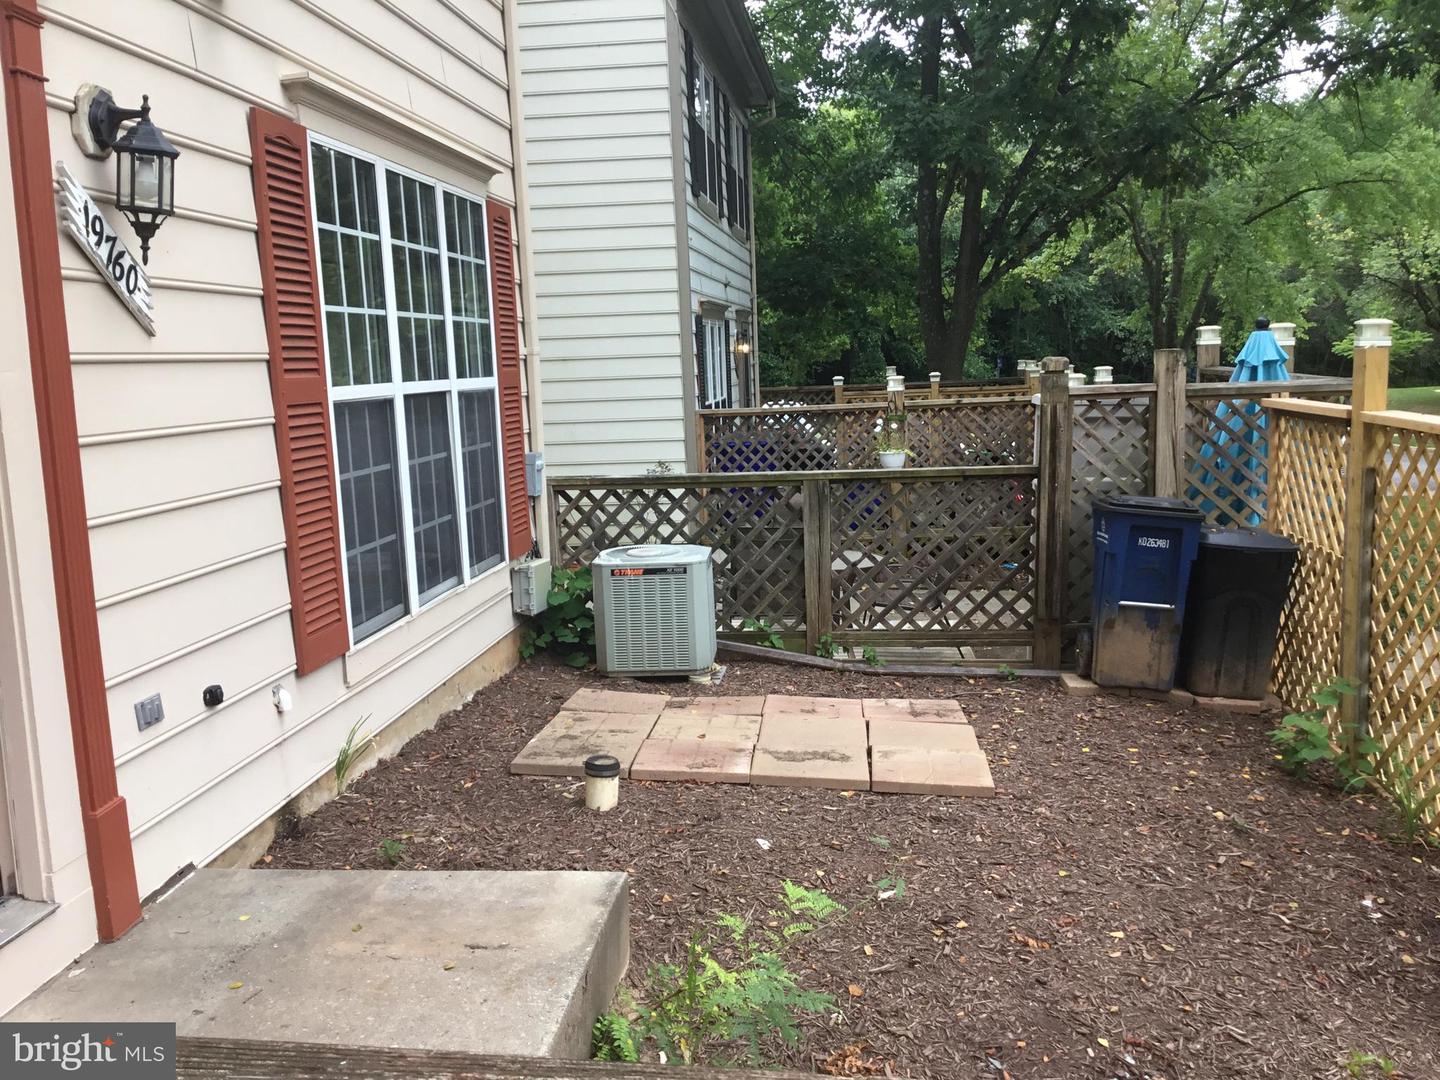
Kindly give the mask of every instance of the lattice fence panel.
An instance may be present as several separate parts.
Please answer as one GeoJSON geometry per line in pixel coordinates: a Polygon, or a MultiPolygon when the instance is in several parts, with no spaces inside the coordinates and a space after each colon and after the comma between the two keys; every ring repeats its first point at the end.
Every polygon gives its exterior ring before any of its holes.
{"type": "Polygon", "coordinates": [[[830,482],[833,626],[836,633],[885,631],[978,635],[1026,640],[1033,626],[1036,534],[1034,477],[1023,476],[977,477],[956,481],[894,483],[875,479],[838,479],[830,482]]]}
{"type": "Polygon", "coordinates": [[[1274,664],[1274,690],[1287,707],[1298,710],[1310,707],[1309,694],[1339,676],[1346,502],[1346,469],[1349,425],[1346,419],[1305,416],[1281,412],[1270,414],[1273,453],[1268,528],[1297,542],[1300,552],[1287,603],[1282,613],[1274,664]]]}
{"type": "Polygon", "coordinates": [[[1281,383],[1228,384],[1223,388],[1212,386],[1188,388],[1185,412],[1185,466],[1186,498],[1206,512],[1206,523],[1223,527],[1266,525],[1270,476],[1268,415],[1258,402],[1279,393],[1309,400],[1349,403],[1348,380],[1326,379],[1304,379],[1281,383]]]}
{"type": "Polygon", "coordinates": [[[1207,523],[1220,526],[1259,526],[1265,522],[1269,469],[1269,418],[1254,397],[1238,395],[1234,397],[1187,399],[1185,460],[1188,500],[1206,513],[1207,523]]]}
{"type": "Polygon", "coordinates": [[[738,631],[746,619],[763,620],[779,631],[803,630],[805,620],[803,499],[799,482],[705,487],[638,487],[634,486],[550,487],[555,504],[555,527],[552,548],[557,564],[588,563],[603,549],[632,544],[699,544],[715,548],[715,582],[719,627],[738,631]]]}
{"type": "Polygon", "coordinates": [[[1071,626],[1089,623],[1091,615],[1093,536],[1092,500],[1100,495],[1147,494],[1153,491],[1153,390],[1111,398],[1077,397],[1072,399],[1071,537],[1069,546],[1067,621],[1071,626]]]}
{"type": "Polygon", "coordinates": [[[1376,426],[1367,454],[1376,474],[1376,503],[1372,550],[1369,731],[1384,747],[1377,773],[1391,788],[1410,791],[1431,827],[1440,827],[1440,434],[1399,427],[1376,426]]]}
{"type": "Polygon", "coordinates": [[[808,386],[804,387],[770,387],[762,388],[761,401],[766,404],[799,405],[821,405],[834,403],[834,395],[833,388],[828,386],[808,386]]]}
{"type": "MultiPolygon", "coordinates": [[[[873,443],[877,425],[883,421],[885,406],[875,405],[807,407],[701,412],[706,472],[729,473],[867,469],[876,467],[873,443]]],[[[983,402],[918,402],[907,407],[907,429],[915,467],[943,467],[1000,464],[1027,464],[1033,461],[1035,409],[1030,400],[995,400],[983,402]]]]}

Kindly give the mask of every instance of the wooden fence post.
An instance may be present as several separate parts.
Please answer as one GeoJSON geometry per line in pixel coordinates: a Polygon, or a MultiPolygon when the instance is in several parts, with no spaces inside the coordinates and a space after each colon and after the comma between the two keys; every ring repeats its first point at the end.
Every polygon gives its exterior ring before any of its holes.
{"type": "Polygon", "coordinates": [[[930,398],[934,399],[938,399],[942,396],[941,391],[941,382],[942,376],[941,372],[935,371],[929,372],[930,394],[930,398]]]}
{"type": "Polygon", "coordinates": [[[1037,541],[1034,640],[1031,662],[1038,668],[1054,669],[1059,667],[1066,610],[1070,524],[1072,439],[1073,413],[1066,370],[1068,362],[1065,357],[1047,357],[1041,362],[1037,449],[1038,474],[1036,495],[1037,541]]]}
{"type": "Polygon", "coordinates": [[[832,379],[834,403],[841,404],[844,402],[844,376],[834,376],[832,379]]]}
{"type": "Polygon", "coordinates": [[[1221,363],[1221,327],[1217,325],[1206,325],[1197,327],[1195,349],[1197,370],[1195,379],[1199,382],[1205,382],[1204,369],[1218,367],[1221,363]]]}
{"type": "MultiPolygon", "coordinates": [[[[1344,731],[1363,732],[1369,713],[1369,661],[1371,610],[1371,570],[1376,489],[1374,471],[1369,466],[1370,425],[1362,418],[1365,411],[1383,411],[1387,407],[1391,320],[1373,319],[1356,322],[1346,481],[1345,525],[1342,588],[1340,675],[1358,686],[1357,694],[1343,696],[1339,711],[1344,731]]],[[[1355,741],[1351,741],[1349,748],[1353,757],[1355,741]]]]}
{"type": "Polygon", "coordinates": [[[1186,369],[1183,354],[1179,349],[1161,349],[1154,352],[1154,381],[1156,385],[1155,426],[1154,492],[1157,496],[1179,497],[1185,470],[1184,462],[1186,401],[1186,369]]]}
{"type": "Polygon", "coordinates": [[[806,650],[808,655],[814,655],[822,637],[831,633],[832,613],[832,576],[833,560],[831,531],[830,486],[827,478],[821,476],[802,480],[802,514],[804,545],[804,580],[806,623],[806,650]]]}

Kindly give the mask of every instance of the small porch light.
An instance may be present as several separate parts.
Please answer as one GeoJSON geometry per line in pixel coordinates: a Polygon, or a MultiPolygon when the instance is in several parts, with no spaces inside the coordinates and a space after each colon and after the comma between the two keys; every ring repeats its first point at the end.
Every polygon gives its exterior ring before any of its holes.
{"type": "Polygon", "coordinates": [[[174,167],[179,151],[151,121],[148,95],[143,96],[140,109],[119,108],[108,91],[96,88],[91,94],[86,114],[88,131],[96,156],[105,156],[113,149],[116,159],[115,206],[130,222],[141,244],[142,262],[148,264],[149,242],[166,218],[174,213],[174,167]],[[122,135],[121,124],[129,120],[139,121],[122,135]]]}
{"type": "Polygon", "coordinates": [[[748,356],[751,351],[751,346],[748,339],[743,337],[737,340],[735,348],[736,353],[741,356],[748,356]]]}

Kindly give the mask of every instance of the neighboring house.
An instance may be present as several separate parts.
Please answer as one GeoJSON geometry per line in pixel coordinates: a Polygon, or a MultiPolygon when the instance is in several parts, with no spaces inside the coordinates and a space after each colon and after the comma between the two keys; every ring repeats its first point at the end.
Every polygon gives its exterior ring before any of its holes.
{"type": "MultiPolygon", "coordinates": [[[[484,0],[273,0],[269,2],[0,0],[0,175],[0,421],[0,1014],[96,941],[121,935],[141,917],[140,902],[194,864],[246,865],[264,850],[282,807],[309,808],[327,796],[338,749],[357,725],[391,748],[515,664],[519,658],[509,563],[528,556],[544,507],[527,495],[524,457],[540,400],[526,369],[528,258],[513,48],[513,5],[484,0]],[[127,108],[148,94],[153,120],[181,152],[172,175],[175,212],[160,227],[142,268],[135,229],[117,211],[117,159],[94,160],[81,151],[89,113],[75,104],[86,83],[105,87],[127,108]],[[83,188],[79,235],[57,222],[56,193],[69,173],[83,188]]],[[[142,199],[163,198],[165,177],[140,158],[125,182],[142,199]]]]}
{"type": "Polygon", "coordinates": [[[695,409],[758,403],[751,156],[751,122],[774,99],[774,83],[742,0],[518,0],[519,37],[535,259],[536,306],[542,342],[547,464],[551,474],[635,474],[662,462],[676,469],[695,465],[695,409]]]}

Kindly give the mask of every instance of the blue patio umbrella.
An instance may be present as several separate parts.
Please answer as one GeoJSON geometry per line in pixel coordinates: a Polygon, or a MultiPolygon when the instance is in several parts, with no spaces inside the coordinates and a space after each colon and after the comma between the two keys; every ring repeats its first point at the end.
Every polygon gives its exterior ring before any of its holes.
{"type": "MultiPolygon", "coordinates": [[[[1201,452],[1201,460],[1208,464],[1200,484],[1212,490],[1226,511],[1216,516],[1217,501],[1203,495],[1200,487],[1192,485],[1189,494],[1192,501],[1198,501],[1209,518],[1219,524],[1242,523],[1258,527],[1261,517],[1251,508],[1258,504],[1264,489],[1268,439],[1266,433],[1267,417],[1256,400],[1247,400],[1236,409],[1230,402],[1220,402],[1201,452]]],[[[1289,380],[1288,357],[1269,328],[1269,320],[1261,317],[1237,357],[1230,383],[1251,383],[1289,380]]]]}

